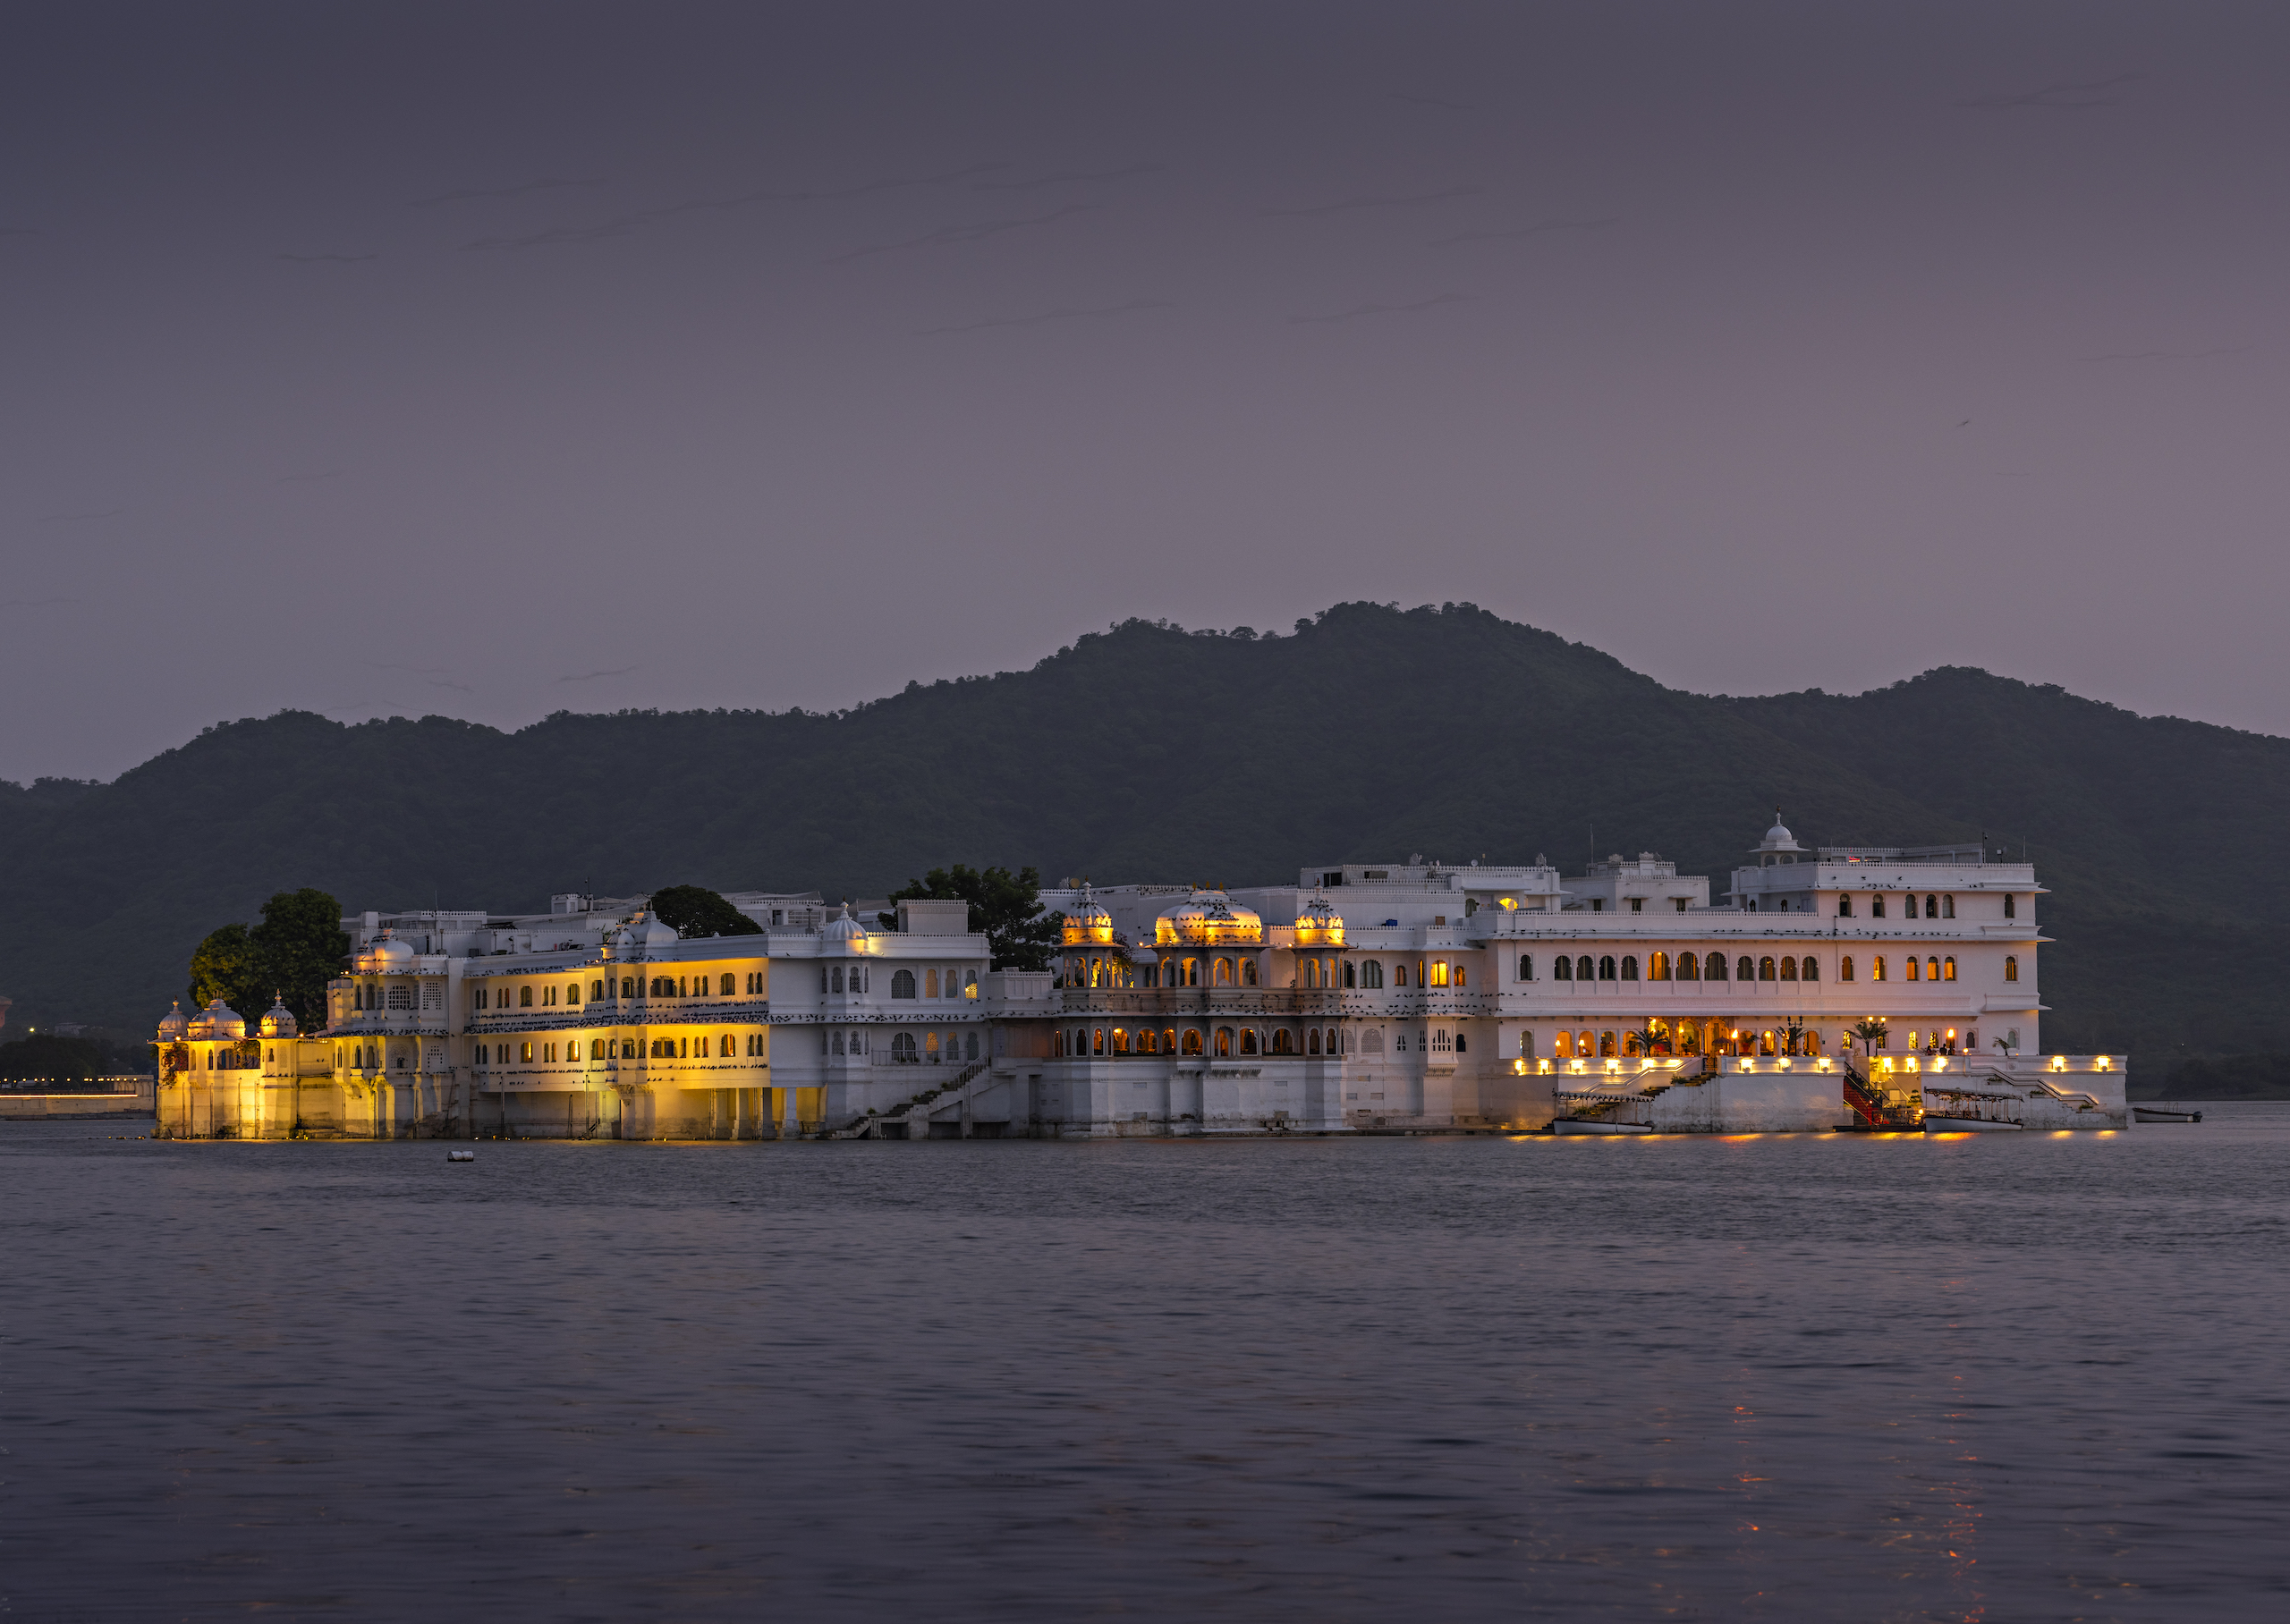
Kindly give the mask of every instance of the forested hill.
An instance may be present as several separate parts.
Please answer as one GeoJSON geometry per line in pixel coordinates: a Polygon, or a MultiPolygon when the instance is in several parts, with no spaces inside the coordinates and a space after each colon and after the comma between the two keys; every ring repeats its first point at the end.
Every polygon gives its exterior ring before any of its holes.
{"type": "Polygon", "coordinates": [[[540,909],[553,890],[638,892],[674,883],[874,895],[944,862],[1036,864],[1045,875],[1242,884],[1286,879],[1304,865],[1389,859],[1582,861],[1603,852],[1654,850],[1723,882],[1779,805],[1807,844],[1926,843],[1977,837],[2029,850],[2047,884],[2046,1046],[2131,1051],[2155,1065],[2192,1053],[2254,1051],[2277,1043],[2277,925],[2290,884],[2290,740],[2129,712],[1967,669],[1944,669],[1865,695],[1713,698],[1667,689],[1599,652],[1462,605],[1411,611],[1346,604],[1276,639],[1132,622],[1080,639],[1028,671],[920,686],[844,713],[562,714],[512,734],[440,717],[343,725],[298,712],[219,726],[104,785],[0,785],[0,838],[6,840],[0,989],[17,999],[13,1025],[68,1019],[142,1028],[181,995],[191,946],[282,888],[322,886],[351,907],[540,909]]]}

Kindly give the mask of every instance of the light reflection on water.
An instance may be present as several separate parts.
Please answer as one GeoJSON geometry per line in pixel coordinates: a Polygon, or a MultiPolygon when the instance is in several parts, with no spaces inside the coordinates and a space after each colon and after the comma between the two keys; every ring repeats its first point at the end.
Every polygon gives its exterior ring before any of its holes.
{"type": "Polygon", "coordinates": [[[2200,1124],[2099,1134],[871,1145],[494,1145],[452,1166],[440,1145],[173,1145],[112,1140],[82,1123],[8,1126],[0,1140],[8,1251],[0,1590],[21,1618],[241,1614],[524,1617],[1062,1619],[1107,1611],[1253,1620],[1523,1617],[2210,1620],[2280,1616],[2286,1202],[2290,1107],[2218,1106],[2200,1124]]]}

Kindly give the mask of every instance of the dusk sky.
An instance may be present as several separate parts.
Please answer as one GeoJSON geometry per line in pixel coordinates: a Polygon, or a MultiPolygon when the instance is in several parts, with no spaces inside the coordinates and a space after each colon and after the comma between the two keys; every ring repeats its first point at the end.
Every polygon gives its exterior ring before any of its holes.
{"type": "Polygon", "coordinates": [[[1275,630],[1336,600],[1474,601],[1696,691],[1855,690],[1963,663],[2146,710],[2290,733],[2290,642],[2280,635],[2289,473],[2290,8],[2274,4],[1298,5],[69,4],[14,7],[0,65],[0,675],[11,698],[0,777],[111,776],[216,721],[300,706],[344,719],[439,713],[513,727],[560,709],[838,706],[939,677],[1019,667],[1124,617],[1275,630]]]}

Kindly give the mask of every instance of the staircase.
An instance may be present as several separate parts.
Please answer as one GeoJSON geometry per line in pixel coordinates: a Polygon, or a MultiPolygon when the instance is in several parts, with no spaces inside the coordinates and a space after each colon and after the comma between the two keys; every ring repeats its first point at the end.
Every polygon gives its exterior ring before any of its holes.
{"type": "Polygon", "coordinates": [[[1864,1126],[1879,1130],[1913,1129],[1921,1124],[1921,1113],[1917,1106],[1904,1104],[1896,1104],[1887,1100],[1885,1091],[1876,1086],[1848,1060],[1843,1069],[1843,1094],[1845,1103],[1853,1109],[1864,1126]]]}
{"type": "Polygon", "coordinates": [[[825,1136],[831,1139],[883,1138],[885,1127],[896,1123],[903,1128],[906,1138],[927,1138],[930,1112],[951,1095],[957,1104],[972,1084],[990,1069],[990,1060],[982,1060],[965,1066],[946,1083],[925,1090],[886,1112],[870,1112],[825,1136]]]}

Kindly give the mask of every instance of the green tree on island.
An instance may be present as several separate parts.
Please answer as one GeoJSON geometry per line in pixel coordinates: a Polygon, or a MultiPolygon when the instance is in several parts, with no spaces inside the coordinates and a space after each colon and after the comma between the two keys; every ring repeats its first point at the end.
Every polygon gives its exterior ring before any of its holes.
{"type": "Polygon", "coordinates": [[[762,934],[763,926],[734,907],[717,892],[692,885],[678,885],[654,892],[649,901],[655,918],[676,929],[686,939],[762,934]]]}
{"type": "Polygon", "coordinates": [[[190,1008],[192,1013],[219,996],[252,1028],[269,1007],[274,994],[281,998],[305,1032],[325,1026],[327,983],[344,973],[352,945],[335,898],[321,890],[306,887],[274,894],[261,908],[261,921],[250,928],[242,923],[227,924],[209,933],[196,948],[191,960],[190,1008]]]}
{"type": "MultiPolygon", "coordinates": [[[[1060,941],[1064,915],[1043,910],[1039,902],[1039,874],[1030,865],[1014,875],[1005,867],[990,867],[981,872],[956,863],[949,868],[937,869],[891,893],[890,900],[961,900],[969,903],[968,929],[988,935],[991,958],[996,968],[1040,970],[1047,968],[1052,952],[1060,941]]],[[[884,912],[878,918],[884,929],[895,928],[895,914],[884,912]]]]}

